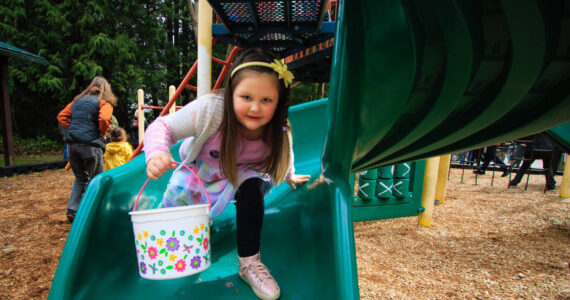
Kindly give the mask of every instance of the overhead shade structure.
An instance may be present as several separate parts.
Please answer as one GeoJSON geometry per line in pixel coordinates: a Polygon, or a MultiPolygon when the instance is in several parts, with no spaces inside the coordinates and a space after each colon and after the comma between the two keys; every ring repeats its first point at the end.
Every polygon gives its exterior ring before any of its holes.
{"type": "Polygon", "coordinates": [[[327,0],[301,1],[279,0],[271,1],[215,0],[208,0],[222,24],[213,24],[212,33],[214,37],[243,48],[250,48],[257,47],[270,49],[286,60],[289,69],[294,73],[296,81],[325,83],[329,81],[335,29],[336,22],[331,21],[330,7],[327,0]]]}
{"type": "Polygon", "coordinates": [[[10,166],[14,164],[14,155],[13,144],[12,127],[10,107],[9,88],[8,57],[11,57],[24,60],[28,62],[41,64],[43,65],[47,65],[48,61],[42,57],[31,53],[0,41],[0,61],[1,69],[0,76],[2,96],[1,114],[3,146],[4,154],[5,166],[10,166]]]}

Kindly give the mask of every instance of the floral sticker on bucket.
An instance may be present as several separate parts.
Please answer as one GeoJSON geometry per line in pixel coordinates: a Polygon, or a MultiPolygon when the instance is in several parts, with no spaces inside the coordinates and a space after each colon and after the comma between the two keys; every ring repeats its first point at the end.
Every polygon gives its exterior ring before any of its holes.
{"type": "Polygon", "coordinates": [[[140,231],[135,234],[135,243],[139,256],[139,270],[141,275],[167,277],[170,275],[175,276],[185,272],[191,271],[194,273],[201,268],[209,266],[211,249],[209,243],[208,224],[193,224],[190,228],[173,230],[162,228],[154,232],[147,230],[140,231]],[[192,231],[192,235],[186,234],[192,231]]]}

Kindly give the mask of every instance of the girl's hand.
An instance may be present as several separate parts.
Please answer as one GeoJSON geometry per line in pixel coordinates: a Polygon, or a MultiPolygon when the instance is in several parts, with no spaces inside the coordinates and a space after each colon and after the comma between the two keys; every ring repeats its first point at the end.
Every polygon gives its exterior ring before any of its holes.
{"type": "Polygon", "coordinates": [[[147,174],[149,178],[155,180],[159,178],[166,172],[171,169],[177,168],[170,153],[162,152],[155,155],[148,161],[147,168],[147,174]]]}
{"type": "Polygon", "coordinates": [[[310,177],[310,175],[297,175],[295,174],[291,176],[287,179],[285,181],[290,185],[292,189],[296,190],[296,188],[295,184],[302,184],[308,181],[310,177]]]}

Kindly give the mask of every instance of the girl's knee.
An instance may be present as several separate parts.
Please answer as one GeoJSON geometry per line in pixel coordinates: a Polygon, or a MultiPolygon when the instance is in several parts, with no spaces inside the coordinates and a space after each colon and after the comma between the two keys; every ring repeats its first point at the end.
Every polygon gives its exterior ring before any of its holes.
{"type": "Polygon", "coordinates": [[[251,178],[244,181],[239,187],[235,197],[238,202],[242,201],[253,202],[262,202],[264,195],[262,189],[264,183],[262,179],[258,178],[251,178]]]}

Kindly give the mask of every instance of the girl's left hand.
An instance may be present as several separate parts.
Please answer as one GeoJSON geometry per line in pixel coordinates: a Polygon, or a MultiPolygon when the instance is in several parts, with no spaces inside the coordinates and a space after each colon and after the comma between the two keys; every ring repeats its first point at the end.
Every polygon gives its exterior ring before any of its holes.
{"type": "Polygon", "coordinates": [[[302,184],[308,181],[310,177],[310,175],[297,175],[295,174],[290,177],[290,178],[285,180],[291,187],[292,189],[296,190],[296,188],[295,184],[302,184]]]}

